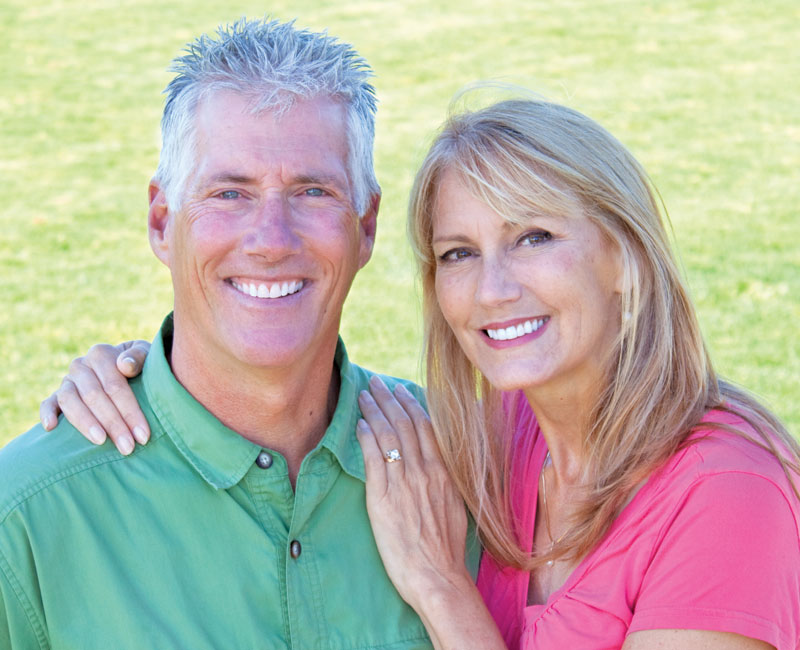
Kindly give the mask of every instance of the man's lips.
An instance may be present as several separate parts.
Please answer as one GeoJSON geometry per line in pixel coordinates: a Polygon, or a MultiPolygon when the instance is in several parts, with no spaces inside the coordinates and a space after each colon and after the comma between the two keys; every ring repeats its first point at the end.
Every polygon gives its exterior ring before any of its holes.
{"type": "Polygon", "coordinates": [[[232,279],[228,281],[236,290],[246,295],[253,297],[271,299],[279,298],[296,293],[302,289],[305,282],[301,279],[278,282],[262,282],[240,278],[232,279]]]}

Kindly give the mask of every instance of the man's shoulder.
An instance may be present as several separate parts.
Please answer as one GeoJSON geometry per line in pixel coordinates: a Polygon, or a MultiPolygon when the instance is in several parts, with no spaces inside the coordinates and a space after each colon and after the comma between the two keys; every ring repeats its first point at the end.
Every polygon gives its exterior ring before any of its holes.
{"type": "MultiPolygon", "coordinates": [[[[61,482],[104,465],[122,462],[131,457],[122,456],[110,440],[98,446],[85,439],[71,423],[62,416],[53,431],[45,431],[40,424],[8,442],[0,451],[0,523],[19,505],[43,490],[51,489],[61,482]]],[[[143,409],[150,411],[143,399],[139,379],[133,379],[131,383],[143,409]]]]}
{"type": "Polygon", "coordinates": [[[38,424],[0,449],[0,523],[14,509],[33,495],[63,480],[99,465],[118,461],[124,458],[109,441],[98,447],[84,438],[63,416],[54,430],[47,432],[38,424]]]}
{"type": "Polygon", "coordinates": [[[367,389],[368,385],[369,379],[374,376],[380,377],[390,390],[393,390],[397,385],[401,384],[411,392],[423,406],[426,406],[425,390],[419,385],[413,381],[388,375],[370,370],[354,364],[350,364],[356,379],[357,386],[362,389],[367,389]]]}

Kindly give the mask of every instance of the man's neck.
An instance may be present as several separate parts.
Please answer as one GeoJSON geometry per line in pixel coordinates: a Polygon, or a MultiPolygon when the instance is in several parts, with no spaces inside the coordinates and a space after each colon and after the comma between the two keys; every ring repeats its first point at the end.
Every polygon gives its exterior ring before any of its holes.
{"type": "Polygon", "coordinates": [[[255,368],[247,366],[210,366],[201,353],[197,355],[195,346],[182,346],[180,340],[174,339],[170,356],[170,364],[176,378],[193,397],[226,426],[257,445],[281,453],[287,461],[290,479],[293,486],[303,459],[316,445],[324,434],[333,416],[338,399],[340,379],[334,360],[336,345],[335,340],[324,355],[318,355],[310,367],[296,365],[288,368],[255,368]]]}

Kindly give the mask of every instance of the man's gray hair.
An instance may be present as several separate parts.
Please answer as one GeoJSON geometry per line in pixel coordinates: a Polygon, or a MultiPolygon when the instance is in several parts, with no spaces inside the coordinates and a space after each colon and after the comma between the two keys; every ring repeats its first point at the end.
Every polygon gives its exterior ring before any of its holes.
{"type": "Polygon", "coordinates": [[[177,73],[164,91],[167,99],[161,123],[162,149],[156,176],[172,209],[180,209],[184,187],[193,166],[195,117],[201,101],[212,92],[231,90],[252,99],[254,113],[266,110],[284,112],[297,100],[326,96],[342,102],[345,107],[348,149],[348,170],[352,184],[354,208],[360,216],[367,212],[371,195],[380,192],[373,166],[374,121],[377,102],[373,86],[368,81],[373,73],[366,61],[348,44],[322,33],[296,29],[293,21],[284,24],[276,20],[242,20],[218,29],[216,39],[204,34],[186,47],[186,54],[174,60],[170,70],[177,73]]]}

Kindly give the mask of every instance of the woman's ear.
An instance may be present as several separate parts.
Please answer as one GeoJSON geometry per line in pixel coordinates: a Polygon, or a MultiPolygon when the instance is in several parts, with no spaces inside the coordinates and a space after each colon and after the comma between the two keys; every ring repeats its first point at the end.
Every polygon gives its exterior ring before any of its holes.
{"type": "Polygon", "coordinates": [[[615,241],[613,243],[615,250],[615,292],[621,295],[629,295],[632,291],[635,273],[637,267],[635,253],[628,248],[624,242],[615,241]]]}

